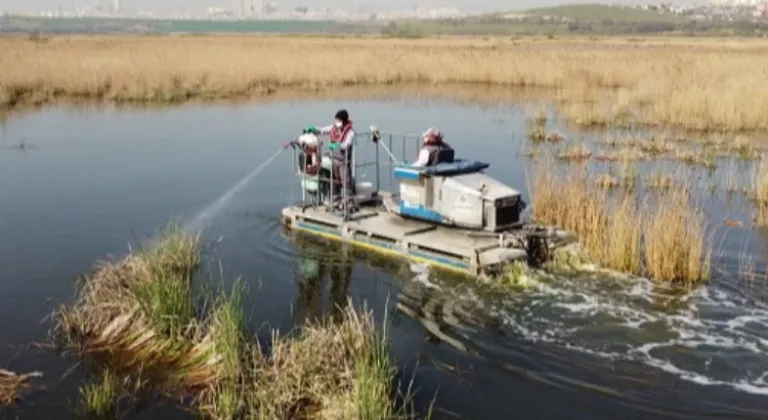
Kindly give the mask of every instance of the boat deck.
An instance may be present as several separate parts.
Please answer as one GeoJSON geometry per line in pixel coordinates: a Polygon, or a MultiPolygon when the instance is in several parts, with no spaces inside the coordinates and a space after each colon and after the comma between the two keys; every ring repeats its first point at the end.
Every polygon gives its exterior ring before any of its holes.
{"type": "Polygon", "coordinates": [[[332,213],[324,207],[310,207],[292,206],[282,209],[283,222],[290,227],[328,238],[348,242],[377,251],[397,255],[420,262],[472,275],[479,275],[486,272],[497,271],[509,262],[526,258],[528,253],[523,249],[507,247],[496,236],[472,237],[467,230],[439,226],[419,221],[407,219],[389,213],[384,209],[364,207],[345,222],[341,216],[332,213]]]}

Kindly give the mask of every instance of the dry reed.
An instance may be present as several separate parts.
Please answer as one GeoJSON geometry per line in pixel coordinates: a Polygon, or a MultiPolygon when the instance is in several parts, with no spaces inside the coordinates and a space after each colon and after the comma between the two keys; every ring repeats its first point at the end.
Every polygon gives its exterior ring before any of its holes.
{"type": "Polygon", "coordinates": [[[655,209],[645,216],[649,219],[644,222],[645,258],[645,265],[649,275],[654,278],[692,282],[708,278],[711,254],[707,248],[707,242],[705,236],[705,217],[702,211],[691,204],[690,192],[683,189],[674,189],[660,196],[658,201],[654,205],[655,209]]]}
{"type": "Polygon", "coordinates": [[[558,155],[559,158],[563,160],[575,161],[579,161],[588,160],[592,156],[592,152],[590,150],[586,145],[582,144],[573,144],[567,146],[562,149],[558,155]]]}
{"type": "Polygon", "coordinates": [[[112,364],[127,371],[141,369],[152,372],[153,379],[164,392],[173,393],[180,389],[201,389],[218,380],[222,373],[221,355],[216,352],[213,331],[207,331],[195,320],[191,297],[189,293],[192,273],[198,258],[198,239],[175,231],[167,233],[152,249],[131,254],[122,260],[102,263],[92,277],[86,279],[75,304],[59,310],[57,331],[65,333],[83,354],[109,354],[112,364]]]}
{"type": "Polygon", "coordinates": [[[10,405],[19,399],[22,392],[29,387],[29,378],[41,376],[41,373],[20,374],[3,369],[0,369],[0,407],[10,405]]]}
{"type": "Polygon", "coordinates": [[[669,190],[674,187],[676,183],[673,177],[667,174],[663,173],[653,173],[646,176],[645,182],[645,186],[649,189],[665,191],[669,190]]]}
{"type": "MultiPolygon", "coordinates": [[[[121,375],[132,376],[137,383],[140,379],[160,394],[176,399],[192,396],[194,407],[209,418],[223,419],[246,415],[251,418],[392,418],[397,411],[392,399],[395,368],[389,358],[386,341],[375,332],[371,313],[357,313],[349,304],[340,321],[326,324],[306,324],[297,338],[273,336],[270,355],[263,354],[260,344],[247,336],[241,291],[237,283],[230,294],[221,294],[202,310],[194,307],[189,283],[199,259],[198,239],[173,229],[166,232],[151,248],[133,253],[121,260],[102,264],[93,276],[87,279],[75,304],[60,310],[58,330],[84,355],[93,355],[121,375]]],[[[105,377],[105,384],[85,388],[82,395],[88,412],[104,413],[113,410],[117,391],[105,377]]]]}
{"type": "Polygon", "coordinates": [[[551,157],[546,155],[542,158],[545,162],[534,166],[533,176],[529,180],[533,184],[529,186],[533,198],[532,209],[532,216],[534,220],[559,226],[577,235],[586,251],[592,259],[599,261],[604,259],[606,233],[609,221],[604,205],[605,193],[591,189],[588,183],[587,174],[583,171],[575,171],[567,176],[558,173],[556,164],[551,157]]]}
{"type": "Polygon", "coordinates": [[[617,201],[607,194],[605,176],[591,177],[585,167],[559,175],[552,157],[543,156],[537,161],[529,178],[532,201],[532,217],[536,221],[561,227],[577,235],[584,251],[589,259],[609,268],[639,275],[647,275],[657,280],[694,282],[708,278],[710,251],[706,246],[703,215],[694,209],[686,198],[691,189],[680,188],[658,196],[657,202],[653,203],[639,196],[640,190],[627,188],[621,190],[617,201]]]}
{"type": "Polygon", "coordinates": [[[768,155],[764,155],[758,164],[755,173],[755,181],[754,194],[756,205],[756,213],[755,220],[757,225],[762,226],[768,226],[768,155]]]}
{"type": "Polygon", "coordinates": [[[755,86],[761,86],[768,63],[768,44],[763,42],[709,43],[676,41],[661,45],[649,42],[641,46],[611,42],[595,42],[576,39],[555,42],[464,39],[428,39],[416,40],[361,38],[354,39],[251,36],[56,36],[39,43],[24,37],[5,37],[0,40],[0,102],[8,107],[25,103],[44,103],[60,98],[94,98],[122,101],[163,102],[202,98],[236,97],[269,94],[280,88],[321,89],[340,86],[385,85],[408,83],[440,84],[459,83],[554,88],[571,119],[586,124],[603,124],[628,118],[643,124],[672,125],[693,129],[718,130],[768,129],[768,96],[755,94],[755,86]]]}
{"type": "Polygon", "coordinates": [[[338,324],[307,324],[296,338],[288,341],[274,334],[270,356],[266,358],[257,347],[251,360],[252,378],[248,385],[249,411],[265,418],[312,418],[325,419],[394,418],[395,410],[390,403],[391,381],[395,371],[386,359],[387,348],[385,342],[375,339],[373,319],[366,314],[361,315],[348,308],[338,324]]]}
{"type": "Polygon", "coordinates": [[[637,221],[639,212],[633,196],[624,196],[616,207],[612,214],[607,230],[608,234],[605,253],[603,261],[607,266],[620,271],[632,273],[641,273],[641,228],[637,221]]]}

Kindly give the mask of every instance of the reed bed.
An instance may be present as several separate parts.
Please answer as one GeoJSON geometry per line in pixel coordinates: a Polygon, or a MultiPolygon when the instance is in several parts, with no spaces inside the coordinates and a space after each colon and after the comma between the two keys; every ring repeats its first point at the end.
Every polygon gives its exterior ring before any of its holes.
{"type": "Polygon", "coordinates": [[[661,43],[604,43],[577,39],[552,42],[491,39],[400,39],[240,36],[58,36],[40,40],[8,35],[0,40],[0,103],[8,107],[24,104],[46,103],[61,98],[105,99],[115,101],[170,102],[201,98],[258,97],[285,88],[313,91],[343,86],[388,85],[415,83],[431,85],[464,84],[551,88],[572,120],[586,125],[607,124],[628,119],[639,124],[670,125],[699,130],[768,130],[768,96],[755,94],[755,86],[761,86],[768,66],[768,42],[723,43],[677,42],[661,43]]]}
{"type": "Polygon", "coordinates": [[[553,156],[544,155],[536,158],[529,176],[529,187],[532,198],[532,218],[538,222],[559,226],[576,234],[586,255],[590,260],[608,268],[638,275],[646,275],[659,281],[694,282],[708,279],[711,250],[707,241],[704,216],[690,200],[691,189],[684,186],[669,189],[660,194],[651,195],[634,188],[621,188],[614,195],[608,191],[619,184],[615,177],[590,174],[586,165],[574,168],[557,168],[553,156]]]}
{"type": "Polygon", "coordinates": [[[682,189],[673,189],[660,197],[646,216],[644,223],[645,255],[645,265],[648,273],[652,278],[694,281],[708,277],[710,266],[710,252],[705,234],[705,217],[702,211],[691,203],[690,190],[682,189]]]}
{"type": "Polygon", "coordinates": [[[756,212],[755,221],[758,226],[768,226],[768,155],[764,155],[758,165],[755,171],[755,181],[754,194],[756,205],[756,212]]]}
{"type": "Polygon", "coordinates": [[[248,335],[243,308],[243,289],[237,283],[229,293],[220,293],[200,307],[191,292],[192,275],[199,260],[199,239],[174,229],[168,229],[151,248],[135,251],[123,259],[101,264],[80,290],[76,303],[59,311],[57,331],[84,357],[91,356],[107,368],[101,381],[81,389],[84,411],[102,416],[115,410],[116,402],[126,391],[126,387],[116,385],[115,378],[130,378],[130,392],[149,389],[158,394],[181,401],[189,401],[205,417],[217,419],[248,418],[357,418],[388,419],[408,412],[395,406],[393,397],[395,372],[384,336],[376,333],[370,312],[355,311],[349,304],[340,320],[305,324],[294,338],[273,333],[269,353],[264,353],[260,344],[248,335]]]}

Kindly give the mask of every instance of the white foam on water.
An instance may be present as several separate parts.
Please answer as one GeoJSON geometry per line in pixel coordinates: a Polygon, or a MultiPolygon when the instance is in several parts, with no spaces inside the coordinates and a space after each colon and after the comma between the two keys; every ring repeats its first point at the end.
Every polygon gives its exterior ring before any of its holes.
{"type": "MultiPolygon", "coordinates": [[[[745,296],[710,285],[685,294],[676,293],[647,279],[584,279],[533,279],[530,286],[523,292],[510,293],[501,303],[486,308],[488,314],[501,319],[506,329],[527,340],[554,345],[610,360],[639,362],[693,383],[709,386],[725,386],[742,392],[759,395],[768,395],[768,330],[768,307],[745,296]],[[606,347],[605,334],[615,341],[606,347]]],[[[479,305],[483,299],[471,293],[463,293],[461,300],[473,300],[479,305]]]]}
{"type": "Polygon", "coordinates": [[[236,183],[221,196],[205,208],[189,222],[184,227],[186,231],[196,233],[205,228],[212,218],[220,212],[231,199],[269,164],[285,150],[281,148],[273,155],[236,183]]]}
{"type": "Polygon", "coordinates": [[[435,283],[430,280],[430,271],[428,266],[424,264],[412,263],[411,262],[410,267],[411,272],[415,274],[415,276],[412,281],[419,283],[430,289],[442,290],[439,285],[435,283]]]}

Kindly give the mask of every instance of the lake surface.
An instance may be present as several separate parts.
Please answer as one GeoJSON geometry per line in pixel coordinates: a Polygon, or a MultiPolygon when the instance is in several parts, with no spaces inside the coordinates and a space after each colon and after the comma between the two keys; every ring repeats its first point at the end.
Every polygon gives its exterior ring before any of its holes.
{"type": "MultiPolygon", "coordinates": [[[[437,418],[705,419],[711,418],[748,419],[767,418],[768,397],[768,311],[761,285],[743,286],[735,276],[744,251],[765,264],[768,233],[736,230],[718,236],[714,280],[686,293],[643,280],[593,277],[537,279],[528,288],[501,293],[465,280],[420,274],[420,267],[285,232],[279,222],[280,209],[300,197],[293,173],[293,155],[286,151],[211,218],[204,231],[205,257],[222,262],[225,283],[239,276],[249,285],[248,311],[254,329],[279,328],[284,332],[304,317],[327,312],[348,297],[373,309],[379,320],[387,308],[389,333],[404,382],[413,377],[419,404],[424,408],[436,394],[437,418]],[[439,325],[443,341],[430,334],[425,326],[439,325]]],[[[29,344],[45,341],[50,324],[44,318],[74,294],[74,280],[102,259],[127,252],[127,245],[158,232],[169,219],[191,220],[308,124],[328,124],[339,107],[347,108],[360,131],[375,123],[383,132],[419,133],[431,125],[439,126],[458,154],[492,163],[488,173],[520,190],[528,202],[523,152],[526,148],[522,107],[485,107],[415,101],[346,101],[280,102],[237,106],[192,105],[166,110],[78,110],[52,108],[8,120],[0,133],[0,367],[18,371],[42,370],[45,388],[30,394],[7,414],[21,419],[58,417],[78,399],[77,384],[85,377],[84,369],[71,369],[74,361],[29,344]],[[31,146],[23,150],[14,148],[21,143],[31,146]]],[[[752,217],[741,205],[714,198],[705,203],[712,220],[752,217]]],[[[168,408],[145,413],[143,418],[187,417],[177,410],[168,408]]],[[[373,157],[375,149],[359,138],[361,156],[373,157]]],[[[406,159],[414,160],[417,146],[406,144],[406,159]]],[[[390,181],[385,165],[379,177],[385,188],[390,181]]],[[[358,175],[373,182],[376,173],[369,169],[358,175]]],[[[393,152],[402,157],[402,143],[393,141],[393,152]]]]}

